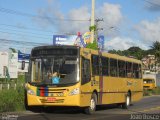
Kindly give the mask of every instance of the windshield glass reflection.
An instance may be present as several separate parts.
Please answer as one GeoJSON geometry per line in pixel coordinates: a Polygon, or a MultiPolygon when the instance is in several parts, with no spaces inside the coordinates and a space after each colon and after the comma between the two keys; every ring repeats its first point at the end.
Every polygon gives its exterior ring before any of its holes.
{"type": "Polygon", "coordinates": [[[31,63],[32,69],[31,68],[32,74],[32,82],[36,83],[51,84],[65,84],[74,83],[78,82],[77,76],[78,66],[78,61],[77,57],[57,57],[59,58],[53,57],[47,57],[49,58],[33,59],[31,63]]]}

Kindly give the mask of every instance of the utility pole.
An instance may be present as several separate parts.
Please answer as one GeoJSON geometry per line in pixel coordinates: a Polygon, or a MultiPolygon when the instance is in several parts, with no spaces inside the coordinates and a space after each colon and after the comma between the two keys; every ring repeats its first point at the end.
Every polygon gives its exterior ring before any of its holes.
{"type": "MultiPolygon", "coordinates": [[[[92,4],[91,13],[91,26],[94,26],[95,24],[95,0],[92,0],[92,4]]],[[[93,43],[94,39],[94,33],[95,35],[94,30],[93,28],[91,31],[91,43],[93,43]]]]}

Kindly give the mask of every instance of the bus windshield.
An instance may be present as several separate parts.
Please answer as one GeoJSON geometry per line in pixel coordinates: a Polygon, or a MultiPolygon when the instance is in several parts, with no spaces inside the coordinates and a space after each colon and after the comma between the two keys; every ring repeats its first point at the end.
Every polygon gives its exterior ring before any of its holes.
{"type": "Polygon", "coordinates": [[[144,83],[154,83],[154,80],[152,79],[144,79],[144,83]]]}
{"type": "Polygon", "coordinates": [[[35,58],[31,60],[31,81],[29,82],[33,83],[50,84],[52,85],[57,84],[68,84],[75,83],[79,81],[79,67],[78,61],[79,61],[77,57],[57,57],[55,56],[53,57],[35,58]]]}

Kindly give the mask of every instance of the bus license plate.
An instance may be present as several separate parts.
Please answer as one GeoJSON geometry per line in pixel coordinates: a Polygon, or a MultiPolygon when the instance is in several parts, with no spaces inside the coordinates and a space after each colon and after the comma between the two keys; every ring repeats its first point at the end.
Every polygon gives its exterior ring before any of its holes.
{"type": "Polygon", "coordinates": [[[56,100],[56,98],[50,97],[46,99],[48,100],[46,101],[51,101],[49,102],[53,101],[52,102],[56,100]]]}

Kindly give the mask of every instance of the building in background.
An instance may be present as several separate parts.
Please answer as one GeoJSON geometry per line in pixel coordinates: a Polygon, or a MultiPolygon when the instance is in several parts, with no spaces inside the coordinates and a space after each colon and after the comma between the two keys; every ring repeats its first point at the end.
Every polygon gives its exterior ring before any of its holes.
{"type": "Polygon", "coordinates": [[[10,48],[8,52],[0,52],[0,78],[6,78],[8,79],[13,78],[17,78],[18,76],[18,53],[17,53],[13,51],[12,52],[12,48],[11,50],[10,48]]]}
{"type": "Polygon", "coordinates": [[[8,66],[8,52],[0,52],[0,78],[5,78],[6,76],[7,78],[6,73],[8,66]]]}
{"type": "Polygon", "coordinates": [[[18,72],[28,72],[28,68],[29,64],[30,54],[23,53],[20,51],[18,51],[18,72]]]}
{"type": "Polygon", "coordinates": [[[10,78],[17,78],[18,76],[18,53],[17,52],[12,50],[13,49],[9,49],[8,54],[8,69],[10,78]]]}
{"type": "Polygon", "coordinates": [[[0,78],[5,78],[9,80],[10,79],[19,77],[18,76],[18,72],[25,73],[23,72],[28,72],[29,61],[30,55],[31,54],[26,54],[19,51],[17,52],[15,49],[11,48],[9,50],[4,52],[0,52],[0,78]]]}
{"type": "Polygon", "coordinates": [[[144,72],[145,71],[156,72],[160,72],[160,68],[158,63],[156,63],[155,55],[148,55],[142,59],[143,67],[144,72]]]}

